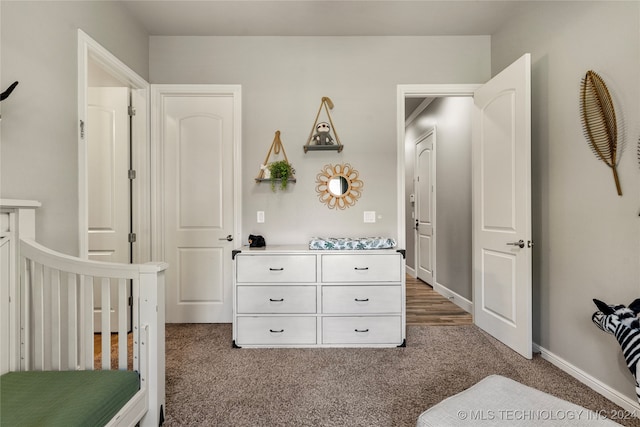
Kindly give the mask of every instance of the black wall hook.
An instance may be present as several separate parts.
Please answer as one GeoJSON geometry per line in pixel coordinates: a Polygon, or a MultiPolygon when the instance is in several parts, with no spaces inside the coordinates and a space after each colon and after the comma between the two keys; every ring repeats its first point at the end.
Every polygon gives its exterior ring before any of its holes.
{"type": "Polygon", "coordinates": [[[18,84],[20,82],[16,81],[14,83],[9,86],[9,88],[0,95],[0,101],[2,101],[9,97],[9,96],[18,84]]]}

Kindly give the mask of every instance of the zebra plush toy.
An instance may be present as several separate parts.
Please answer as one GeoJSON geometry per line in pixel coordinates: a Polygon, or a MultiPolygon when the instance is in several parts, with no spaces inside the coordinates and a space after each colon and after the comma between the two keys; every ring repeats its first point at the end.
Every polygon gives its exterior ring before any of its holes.
{"type": "Polygon", "coordinates": [[[636,382],[636,394],[640,402],[639,366],[638,362],[640,359],[640,321],[639,317],[640,309],[640,299],[635,299],[627,308],[623,305],[609,305],[595,298],[594,301],[599,310],[592,315],[592,321],[602,330],[614,335],[619,343],[628,367],[636,382]]]}

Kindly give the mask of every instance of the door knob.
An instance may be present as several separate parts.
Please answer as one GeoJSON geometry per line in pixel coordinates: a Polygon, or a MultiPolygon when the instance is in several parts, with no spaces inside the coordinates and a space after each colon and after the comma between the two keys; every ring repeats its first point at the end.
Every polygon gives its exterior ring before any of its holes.
{"type": "Polygon", "coordinates": [[[525,243],[521,238],[519,241],[515,242],[511,242],[505,243],[508,245],[517,246],[521,248],[523,248],[525,247],[525,243]]]}
{"type": "Polygon", "coordinates": [[[219,238],[219,240],[224,240],[231,241],[233,240],[233,236],[230,234],[228,235],[224,238],[219,238]]]}

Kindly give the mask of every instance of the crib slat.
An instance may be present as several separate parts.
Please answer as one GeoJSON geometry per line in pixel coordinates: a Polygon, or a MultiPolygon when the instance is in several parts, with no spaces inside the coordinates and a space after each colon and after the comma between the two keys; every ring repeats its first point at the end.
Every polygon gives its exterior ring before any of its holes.
{"type": "Polygon", "coordinates": [[[20,316],[21,331],[20,344],[22,348],[20,352],[21,356],[20,365],[22,370],[27,370],[31,368],[31,356],[32,342],[31,344],[32,329],[30,319],[31,319],[32,305],[28,302],[32,301],[33,273],[35,266],[33,261],[25,259],[23,275],[21,277],[20,307],[22,308],[21,318],[20,316]]]}
{"type": "Polygon", "coordinates": [[[36,263],[33,274],[33,280],[32,284],[33,288],[33,292],[32,296],[33,302],[33,323],[34,349],[33,369],[38,370],[42,370],[44,367],[44,319],[43,315],[44,311],[43,278],[43,265],[36,263]]]}
{"type": "Polygon", "coordinates": [[[102,370],[111,370],[111,363],[110,359],[111,355],[110,349],[111,345],[110,340],[111,336],[110,319],[111,305],[110,280],[107,278],[102,278],[101,283],[101,327],[102,349],[102,370]]]}
{"type": "Polygon", "coordinates": [[[51,302],[53,301],[52,297],[51,278],[51,268],[43,263],[42,268],[41,282],[42,290],[42,312],[41,316],[42,320],[42,327],[41,331],[43,344],[42,351],[42,370],[52,370],[52,325],[52,307],[51,302]]]}
{"type": "Polygon", "coordinates": [[[127,328],[127,286],[128,280],[124,279],[119,279],[118,284],[118,369],[123,370],[127,370],[127,355],[128,351],[127,328]]]}
{"type": "MultiPolygon", "coordinates": [[[[140,333],[138,324],[135,321],[132,326],[133,340],[133,370],[140,372],[139,348],[139,335],[140,333]]],[[[139,279],[132,279],[132,313],[133,319],[139,319],[139,291],[140,283],[139,279]]]]}
{"type": "Polygon", "coordinates": [[[49,277],[51,290],[51,336],[50,340],[51,356],[51,370],[62,370],[61,362],[62,358],[62,354],[61,354],[63,338],[61,333],[62,329],[61,324],[61,301],[60,278],[59,270],[55,269],[50,269],[50,273],[49,277]]]}
{"type": "Polygon", "coordinates": [[[94,280],[93,276],[81,276],[81,292],[83,293],[82,306],[82,319],[80,324],[82,340],[81,338],[80,348],[82,364],[81,369],[92,370],[94,369],[94,348],[93,344],[94,324],[93,306],[94,296],[94,280]]]}
{"type": "Polygon", "coordinates": [[[77,301],[77,275],[71,273],[67,273],[67,302],[69,311],[67,319],[68,331],[68,343],[67,347],[68,355],[68,369],[73,370],[77,368],[79,363],[78,356],[78,345],[77,345],[79,336],[78,329],[78,316],[77,312],[78,308],[77,301]]]}

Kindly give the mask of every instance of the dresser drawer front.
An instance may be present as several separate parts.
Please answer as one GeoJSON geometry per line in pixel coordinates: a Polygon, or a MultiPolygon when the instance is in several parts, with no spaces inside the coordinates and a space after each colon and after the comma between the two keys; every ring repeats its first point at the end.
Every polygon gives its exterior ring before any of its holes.
{"type": "Polygon", "coordinates": [[[293,314],[310,313],[316,313],[316,286],[291,286],[259,285],[257,286],[237,286],[237,311],[239,314],[260,313],[267,313],[278,314],[289,313],[293,314]]]}
{"type": "Polygon", "coordinates": [[[326,314],[338,314],[342,313],[349,314],[400,313],[402,308],[401,286],[370,286],[362,285],[360,286],[324,286],[322,289],[322,312],[326,314]]]}
{"type": "Polygon", "coordinates": [[[240,253],[237,257],[237,282],[242,283],[273,283],[277,282],[284,283],[291,282],[310,283],[316,281],[316,257],[313,255],[275,255],[253,256],[242,256],[240,253]]]}
{"type": "Polygon", "coordinates": [[[316,345],[316,317],[237,317],[237,331],[236,342],[239,346],[246,345],[316,345]]]}
{"type": "Polygon", "coordinates": [[[322,255],[322,282],[401,282],[401,254],[386,255],[364,254],[360,255],[354,254],[342,254],[338,255],[322,255]]]}
{"type": "Polygon", "coordinates": [[[382,317],[326,317],[322,319],[322,344],[401,344],[402,338],[402,324],[400,316],[384,316],[382,317]]]}

